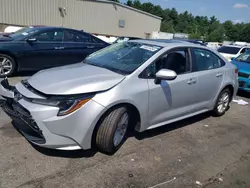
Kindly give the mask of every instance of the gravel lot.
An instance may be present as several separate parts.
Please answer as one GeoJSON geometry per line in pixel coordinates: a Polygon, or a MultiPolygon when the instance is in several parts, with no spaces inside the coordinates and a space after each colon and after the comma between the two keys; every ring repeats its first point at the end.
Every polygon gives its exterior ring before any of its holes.
{"type": "MultiPolygon", "coordinates": [[[[0,187],[13,188],[17,187],[22,188],[46,188],[55,187],[60,188],[73,187],[90,188],[94,187],[139,188],[149,187],[154,188],[173,187],[206,187],[210,188],[223,187],[250,187],[250,179],[249,175],[250,171],[250,105],[243,106],[233,102],[230,109],[225,116],[218,118],[210,117],[209,114],[204,114],[176,123],[132,136],[127,141],[119,151],[114,156],[109,156],[93,151],[95,150],[69,152],[35,148],[26,141],[12,126],[9,118],[1,111],[0,122],[0,187]]],[[[241,93],[237,98],[250,102],[250,94],[241,93]]],[[[11,78],[12,85],[22,78],[21,77],[11,78]]]]}

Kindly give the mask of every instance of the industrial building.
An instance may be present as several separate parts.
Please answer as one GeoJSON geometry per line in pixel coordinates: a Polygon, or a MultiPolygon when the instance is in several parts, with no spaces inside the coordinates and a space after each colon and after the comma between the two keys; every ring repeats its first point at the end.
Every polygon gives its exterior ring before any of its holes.
{"type": "Polygon", "coordinates": [[[83,30],[87,32],[100,35],[117,36],[130,36],[146,38],[154,31],[160,31],[161,18],[156,16],[130,7],[116,2],[104,0],[0,0],[0,31],[3,31],[6,26],[13,25],[20,26],[37,25],[56,26],[60,26],[83,30]]]}

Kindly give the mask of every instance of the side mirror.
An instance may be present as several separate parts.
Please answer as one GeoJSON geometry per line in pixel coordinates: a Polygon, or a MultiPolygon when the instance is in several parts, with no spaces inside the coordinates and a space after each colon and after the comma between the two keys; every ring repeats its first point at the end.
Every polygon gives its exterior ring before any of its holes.
{"type": "Polygon", "coordinates": [[[29,43],[34,43],[38,40],[35,38],[28,38],[26,41],[29,43]]]}
{"type": "Polygon", "coordinates": [[[176,79],[177,75],[176,72],[168,69],[163,69],[159,70],[156,74],[156,78],[158,81],[163,80],[172,80],[176,79]]]}

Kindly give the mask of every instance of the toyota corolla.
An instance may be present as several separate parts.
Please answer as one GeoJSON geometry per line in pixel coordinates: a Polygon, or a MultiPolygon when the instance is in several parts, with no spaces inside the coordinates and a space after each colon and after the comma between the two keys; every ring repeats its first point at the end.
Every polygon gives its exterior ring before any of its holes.
{"type": "Polygon", "coordinates": [[[227,110],[238,88],[238,79],[237,68],[218,53],[200,45],[173,41],[161,42],[142,40],[135,40],[122,43],[114,44],[90,55],[81,63],[44,70],[37,73],[31,77],[14,86],[10,86],[6,78],[0,84],[1,105],[6,114],[12,118],[14,126],[22,133],[24,137],[32,143],[43,147],[68,150],[79,149],[88,149],[94,146],[104,153],[115,153],[126,139],[127,132],[134,129],[140,132],[161,126],[205,112],[211,111],[217,116],[223,115],[227,110]]]}

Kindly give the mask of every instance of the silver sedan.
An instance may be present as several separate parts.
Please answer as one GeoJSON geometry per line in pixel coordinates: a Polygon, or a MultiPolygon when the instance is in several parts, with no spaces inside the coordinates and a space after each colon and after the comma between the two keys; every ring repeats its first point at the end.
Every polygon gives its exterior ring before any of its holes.
{"type": "Polygon", "coordinates": [[[113,153],[117,151],[126,139],[128,131],[135,130],[140,132],[161,126],[202,113],[210,111],[217,116],[223,115],[229,108],[229,104],[233,98],[238,88],[238,73],[236,67],[218,53],[202,46],[193,44],[174,41],[166,42],[143,40],[135,40],[112,45],[88,56],[83,62],[77,64],[44,70],[14,86],[10,86],[7,79],[3,80],[0,85],[1,105],[3,109],[13,120],[13,125],[32,143],[44,147],[65,150],[88,149],[94,146],[104,153],[113,153]]]}

